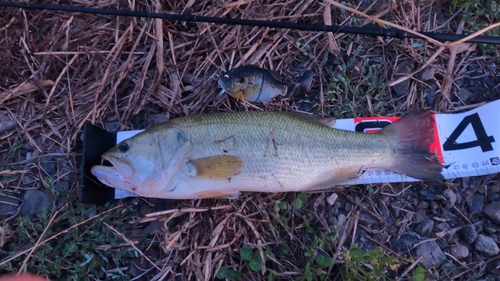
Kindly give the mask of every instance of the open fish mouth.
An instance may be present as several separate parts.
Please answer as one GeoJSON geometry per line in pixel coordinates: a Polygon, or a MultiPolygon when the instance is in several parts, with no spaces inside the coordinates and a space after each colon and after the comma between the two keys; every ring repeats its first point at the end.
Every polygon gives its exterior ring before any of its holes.
{"type": "Polygon", "coordinates": [[[223,81],[219,78],[218,80],[218,84],[219,88],[224,89],[222,90],[226,91],[226,86],[223,81]]]}
{"type": "Polygon", "coordinates": [[[98,180],[107,185],[111,187],[116,187],[116,181],[118,178],[120,182],[125,180],[122,176],[114,166],[110,166],[96,165],[91,168],[91,172],[98,180]]]}

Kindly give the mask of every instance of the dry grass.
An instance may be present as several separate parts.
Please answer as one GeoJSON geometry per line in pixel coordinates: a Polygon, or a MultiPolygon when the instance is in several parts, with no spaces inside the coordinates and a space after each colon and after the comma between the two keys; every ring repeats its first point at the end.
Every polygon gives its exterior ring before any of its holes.
{"type": "MultiPolygon", "coordinates": [[[[480,51],[477,45],[464,43],[443,43],[428,39],[399,39],[254,27],[176,22],[149,19],[0,8],[0,111],[14,121],[15,127],[1,133],[2,168],[0,193],[20,199],[26,190],[47,187],[63,179],[71,179],[70,193],[76,193],[82,128],[86,121],[102,126],[111,122],[120,122],[120,129],[141,129],[151,125],[151,118],[157,114],[170,118],[212,111],[273,110],[307,111],[318,115],[343,117],[394,114],[420,108],[450,112],[500,97],[500,88],[492,87],[489,96],[477,94],[466,103],[457,94],[461,87],[456,81],[471,79],[471,62],[482,68],[485,76],[497,76],[498,46],[488,52],[480,51]],[[245,104],[225,95],[220,97],[215,77],[224,71],[248,64],[279,70],[287,80],[297,80],[305,70],[312,69],[316,74],[312,92],[294,100],[281,99],[265,104],[245,104]],[[57,163],[52,175],[42,164],[47,155],[57,163]],[[424,97],[435,84],[436,101],[431,104],[424,97]],[[403,96],[395,94],[394,86],[409,83],[403,96]],[[431,69],[435,75],[424,81],[421,74],[431,69]],[[405,64],[412,66],[406,71],[402,70],[405,64]]],[[[409,192],[408,186],[374,186],[376,198],[368,198],[364,187],[353,187],[346,191],[340,191],[341,197],[353,205],[338,236],[326,237],[326,233],[334,232],[336,225],[327,219],[333,215],[324,199],[329,193],[312,195],[299,211],[292,207],[297,194],[247,194],[236,200],[200,200],[175,202],[175,208],[157,213],[148,212],[131,219],[127,229],[141,229],[155,221],[162,223],[159,230],[149,234],[149,242],[141,245],[130,231],[126,236],[110,222],[105,224],[125,247],[133,246],[152,269],[144,273],[148,280],[212,280],[221,266],[240,271],[244,280],[262,280],[272,272],[278,280],[302,277],[308,260],[304,255],[318,236],[325,242],[325,251],[332,254],[335,264],[325,269],[333,279],[339,278],[344,250],[363,237],[384,248],[392,235],[387,232],[386,212],[396,194],[409,192]],[[239,250],[246,245],[256,249],[263,260],[260,274],[254,273],[240,257],[239,250]],[[358,215],[365,212],[380,223],[368,222],[358,215]],[[285,210],[275,210],[277,201],[290,203],[285,210]],[[279,249],[286,242],[292,254],[286,255],[279,249]]],[[[363,26],[379,24],[414,32],[463,32],[468,23],[458,15],[469,7],[455,8],[448,2],[418,1],[374,2],[369,7],[362,2],[349,2],[352,10],[335,1],[266,1],[96,1],[77,0],[71,4],[88,7],[190,14],[207,16],[363,26]]],[[[2,264],[29,252],[21,261],[24,267],[42,241],[42,233],[34,246],[2,260],[2,264]]],[[[396,237],[408,232],[411,216],[400,215],[396,237]]],[[[417,264],[410,263],[392,273],[409,278],[408,272],[417,264]]],[[[17,213],[3,219],[14,230],[17,213]]],[[[0,244],[15,241],[14,236],[1,234],[0,244]]],[[[59,213],[62,205],[58,197],[54,204],[59,213]]],[[[56,234],[65,236],[68,226],[56,234]]],[[[154,206],[159,201],[143,200],[154,206]]]]}

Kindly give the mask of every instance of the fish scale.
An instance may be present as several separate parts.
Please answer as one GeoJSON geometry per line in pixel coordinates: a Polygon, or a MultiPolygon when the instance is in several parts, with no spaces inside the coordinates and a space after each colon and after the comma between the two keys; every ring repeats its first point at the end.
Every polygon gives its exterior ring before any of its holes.
{"type": "MultiPolygon", "coordinates": [[[[321,125],[316,122],[311,122],[298,118],[289,118],[285,115],[281,115],[277,118],[268,115],[252,112],[247,112],[235,119],[228,115],[222,116],[218,115],[206,116],[201,119],[180,119],[176,124],[181,127],[193,144],[194,150],[191,158],[201,158],[224,153],[224,143],[234,138],[234,146],[227,154],[243,158],[243,168],[240,174],[232,177],[231,182],[225,179],[216,183],[210,180],[199,179],[192,185],[203,189],[205,185],[213,185],[221,189],[231,188],[252,191],[266,190],[268,192],[278,192],[286,186],[293,190],[302,190],[317,182],[329,181],[329,185],[334,183],[337,179],[331,180],[331,176],[339,169],[344,169],[354,166],[358,167],[360,163],[379,163],[383,155],[389,154],[389,146],[381,146],[380,142],[389,142],[385,136],[367,136],[359,134],[354,134],[360,141],[351,141],[350,132],[338,131],[321,125]],[[276,142],[277,152],[271,138],[276,142]],[[222,143],[217,141],[228,139],[222,143]]],[[[184,186],[183,182],[187,182],[184,177],[178,184],[184,186]]],[[[383,166],[388,166],[393,163],[388,160],[383,166]]]]}
{"type": "Polygon", "coordinates": [[[173,119],[145,131],[121,143],[103,155],[114,167],[94,166],[91,171],[102,183],[148,197],[179,199],[210,198],[234,198],[243,191],[264,192],[307,191],[323,189],[343,183],[357,176],[366,168],[390,169],[418,178],[434,180],[440,179],[442,167],[429,151],[434,135],[430,114],[408,116],[374,134],[369,134],[333,129],[316,119],[286,112],[244,112],[204,114],[173,119]]]}

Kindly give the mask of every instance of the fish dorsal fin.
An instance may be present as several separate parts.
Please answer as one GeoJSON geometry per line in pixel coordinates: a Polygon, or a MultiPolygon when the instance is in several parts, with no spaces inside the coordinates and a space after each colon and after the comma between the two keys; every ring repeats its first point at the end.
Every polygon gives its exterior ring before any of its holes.
{"type": "Polygon", "coordinates": [[[274,70],[266,69],[262,69],[264,70],[272,76],[276,81],[281,82],[282,82],[282,78],[279,72],[274,70]]]}
{"type": "Polygon", "coordinates": [[[323,118],[317,119],[318,122],[324,125],[329,127],[333,127],[336,122],[336,118],[334,117],[327,117],[323,118]]]}
{"type": "Polygon", "coordinates": [[[329,127],[333,127],[336,122],[337,119],[334,117],[325,117],[321,118],[310,115],[300,112],[285,112],[285,114],[288,114],[295,117],[305,119],[309,121],[315,122],[323,125],[329,127]]]}
{"type": "Polygon", "coordinates": [[[222,179],[231,177],[240,173],[243,166],[243,162],[241,158],[236,156],[228,155],[216,155],[213,156],[191,160],[188,162],[195,167],[195,177],[199,178],[210,179],[222,179]]]}

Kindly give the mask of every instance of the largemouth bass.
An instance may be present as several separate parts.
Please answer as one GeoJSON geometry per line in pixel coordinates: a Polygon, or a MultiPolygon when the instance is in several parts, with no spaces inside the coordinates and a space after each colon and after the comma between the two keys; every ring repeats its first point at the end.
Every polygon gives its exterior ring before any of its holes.
{"type": "Polygon", "coordinates": [[[91,172],[103,183],[114,188],[123,189],[144,197],[179,199],[214,198],[236,198],[242,192],[293,192],[321,190],[335,186],[357,177],[367,168],[389,169],[422,180],[443,180],[442,166],[435,155],[428,150],[434,139],[434,122],[430,113],[408,115],[378,132],[371,134],[340,130],[329,127],[331,119],[315,119],[285,112],[236,112],[206,114],[177,118],[150,128],[118,144],[103,155],[103,159],[110,162],[112,166],[93,166],[91,172]]]}
{"type": "Polygon", "coordinates": [[[218,82],[219,86],[226,92],[233,97],[239,99],[252,102],[267,102],[279,95],[289,97],[291,97],[301,92],[309,91],[311,87],[314,73],[309,70],[304,73],[297,83],[287,83],[283,82],[278,72],[272,70],[260,68],[256,66],[249,65],[242,67],[236,68],[224,73],[219,77],[218,82]]]}

